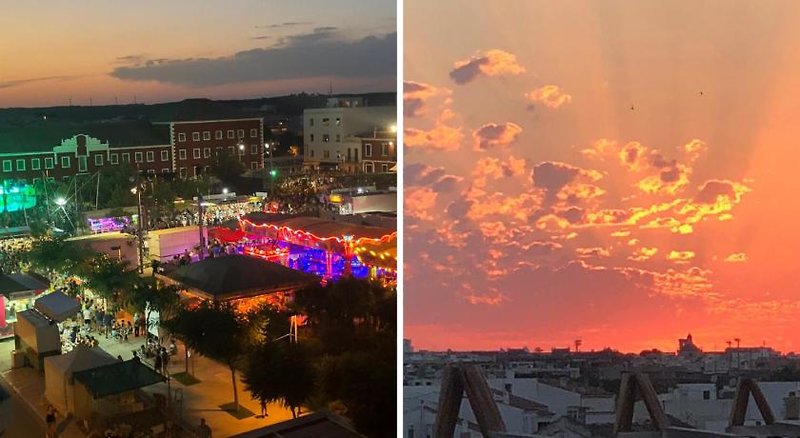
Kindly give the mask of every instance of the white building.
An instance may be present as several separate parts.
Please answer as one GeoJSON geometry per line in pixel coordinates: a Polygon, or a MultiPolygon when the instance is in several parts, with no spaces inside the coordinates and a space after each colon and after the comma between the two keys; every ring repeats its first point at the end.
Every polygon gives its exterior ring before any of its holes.
{"type": "Polygon", "coordinates": [[[308,109],[304,111],[304,167],[315,170],[322,168],[332,169],[337,167],[357,169],[362,157],[360,137],[364,136],[371,137],[376,132],[389,130],[396,125],[397,108],[393,106],[335,106],[326,108],[308,109]]]}

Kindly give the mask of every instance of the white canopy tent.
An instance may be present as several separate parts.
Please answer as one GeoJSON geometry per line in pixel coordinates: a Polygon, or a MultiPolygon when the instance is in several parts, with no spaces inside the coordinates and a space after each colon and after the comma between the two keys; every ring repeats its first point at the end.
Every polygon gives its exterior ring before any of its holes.
{"type": "Polygon", "coordinates": [[[73,373],[118,362],[117,359],[98,347],[90,348],[83,345],[79,345],[68,353],[56,356],[51,356],[44,359],[45,383],[45,398],[62,413],[74,413],[75,402],[74,391],[73,373]]]}

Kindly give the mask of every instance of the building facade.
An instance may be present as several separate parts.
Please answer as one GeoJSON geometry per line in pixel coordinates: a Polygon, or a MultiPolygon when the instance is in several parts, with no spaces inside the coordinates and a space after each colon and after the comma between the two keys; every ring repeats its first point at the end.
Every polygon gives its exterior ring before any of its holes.
{"type": "Polygon", "coordinates": [[[89,127],[69,127],[53,133],[49,138],[30,145],[22,145],[10,151],[0,151],[0,180],[33,183],[42,180],[65,180],[80,175],[88,175],[109,167],[130,166],[142,172],[153,174],[174,172],[183,178],[194,177],[201,174],[211,166],[216,155],[225,150],[239,158],[246,169],[260,169],[264,167],[263,123],[260,118],[169,123],[168,129],[148,124],[132,130],[130,125],[109,123],[100,130],[89,127]]]}
{"type": "MultiPolygon", "coordinates": [[[[396,106],[335,106],[326,108],[308,109],[304,111],[304,168],[311,170],[320,170],[342,168],[351,168],[356,171],[363,156],[359,138],[374,136],[376,132],[390,131],[396,125],[396,106]],[[357,163],[347,167],[346,163],[357,163]]],[[[341,101],[335,104],[342,105],[341,101]]]]}

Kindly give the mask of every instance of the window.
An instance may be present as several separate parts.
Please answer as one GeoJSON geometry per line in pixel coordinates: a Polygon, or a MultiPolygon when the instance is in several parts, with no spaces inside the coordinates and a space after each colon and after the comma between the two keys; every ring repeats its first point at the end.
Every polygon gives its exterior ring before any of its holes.
{"type": "Polygon", "coordinates": [[[703,399],[705,400],[709,400],[710,398],[710,392],[709,390],[705,390],[704,392],[703,390],[703,399]]]}
{"type": "Polygon", "coordinates": [[[244,138],[244,129],[238,129],[237,132],[237,138],[242,139],[240,138],[244,138]]]}
{"type": "Polygon", "coordinates": [[[253,138],[257,138],[258,136],[258,130],[254,128],[250,129],[250,137],[253,138]]]}
{"type": "Polygon", "coordinates": [[[104,162],[104,158],[103,155],[98,154],[94,156],[95,166],[103,166],[104,162]]]}
{"type": "Polygon", "coordinates": [[[135,159],[135,163],[142,163],[143,161],[143,153],[141,152],[135,152],[135,156],[134,154],[135,159]]]}
{"type": "Polygon", "coordinates": [[[118,164],[118,160],[119,158],[117,153],[113,153],[111,154],[110,155],[110,162],[112,165],[116,165],[118,164]]]}
{"type": "Polygon", "coordinates": [[[330,125],[330,118],[323,118],[322,121],[322,125],[325,127],[329,127],[330,125]]]}
{"type": "Polygon", "coordinates": [[[77,157],[78,161],[78,171],[81,172],[87,172],[88,162],[87,157],[85,156],[79,156],[81,157],[77,157]]]}
{"type": "Polygon", "coordinates": [[[218,156],[222,153],[223,147],[216,147],[215,150],[215,155],[218,156]]]}
{"type": "Polygon", "coordinates": [[[330,141],[330,137],[329,134],[323,134],[322,141],[324,142],[328,142],[330,141]]]}
{"type": "Polygon", "coordinates": [[[252,145],[251,146],[251,155],[257,155],[259,151],[258,150],[258,145],[256,144],[252,145]]]}
{"type": "Polygon", "coordinates": [[[382,164],[381,167],[381,172],[386,173],[388,172],[388,164],[382,164]]]}
{"type": "Polygon", "coordinates": [[[383,143],[382,146],[382,156],[384,156],[385,157],[390,155],[390,143],[383,143]]]}
{"type": "Polygon", "coordinates": [[[364,146],[364,156],[367,157],[372,157],[372,146],[370,143],[366,143],[364,146]]]}
{"type": "Polygon", "coordinates": [[[38,158],[32,158],[31,161],[31,169],[34,170],[40,170],[40,159],[38,158]]]}
{"type": "Polygon", "coordinates": [[[258,167],[258,162],[254,161],[252,162],[251,163],[251,169],[257,169],[258,167]]]}
{"type": "Polygon", "coordinates": [[[203,134],[203,140],[211,140],[211,135],[210,131],[204,131],[203,134]]]}
{"type": "Polygon", "coordinates": [[[374,171],[373,163],[365,163],[365,172],[368,173],[373,173],[374,171]]]}
{"type": "Polygon", "coordinates": [[[70,157],[66,156],[62,156],[64,157],[61,157],[61,167],[64,168],[70,168],[71,166],[71,162],[70,157]]]}
{"type": "Polygon", "coordinates": [[[310,118],[309,121],[309,126],[312,127],[314,126],[314,118],[310,118]]]}
{"type": "Polygon", "coordinates": [[[122,156],[122,162],[126,164],[130,163],[130,153],[123,153],[122,156]]]}
{"type": "Polygon", "coordinates": [[[162,174],[166,174],[170,172],[170,169],[168,168],[162,168],[162,174]]]}
{"type": "Polygon", "coordinates": [[[315,152],[312,148],[310,151],[310,156],[312,159],[315,155],[315,152]]]}
{"type": "Polygon", "coordinates": [[[186,160],[187,158],[187,153],[185,149],[181,149],[180,151],[179,149],[179,159],[182,160],[186,160]]]}
{"type": "Polygon", "coordinates": [[[161,161],[169,161],[169,151],[167,150],[162,150],[161,153],[161,161]]]}
{"type": "Polygon", "coordinates": [[[150,174],[155,174],[155,169],[150,168],[152,169],[147,169],[147,173],[150,174]]]}
{"type": "Polygon", "coordinates": [[[230,153],[233,154],[235,154],[235,147],[233,146],[229,146],[228,148],[230,153]]]}
{"type": "Polygon", "coordinates": [[[220,140],[223,139],[223,131],[221,130],[216,130],[215,133],[215,138],[216,140],[220,140]]]}
{"type": "Polygon", "coordinates": [[[209,158],[211,155],[211,148],[204,148],[203,153],[203,157],[205,158],[209,158]]]}
{"type": "Polygon", "coordinates": [[[328,150],[324,150],[323,153],[323,158],[330,158],[330,151],[328,150]]]}
{"type": "Polygon", "coordinates": [[[147,150],[146,155],[147,162],[154,162],[155,160],[155,156],[154,151],[148,151],[147,150]]]}
{"type": "Polygon", "coordinates": [[[179,174],[181,178],[186,178],[187,176],[187,170],[185,167],[181,167],[179,170],[179,174]]]}
{"type": "Polygon", "coordinates": [[[17,171],[25,171],[26,169],[26,161],[23,159],[17,159],[16,161],[16,165],[17,171]]]}
{"type": "Polygon", "coordinates": [[[310,142],[314,142],[315,141],[315,137],[314,134],[310,134],[309,139],[310,142]]]}
{"type": "Polygon", "coordinates": [[[234,131],[235,130],[227,130],[227,138],[229,139],[233,139],[235,138],[234,131]]]}
{"type": "Polygon", "coordinates": [[[341,136],[340,134],[336,134],[336,140],[334,140],[338,143],[341,142],[341,136]]]}
{"type": "Polygon", "coordinates": [[[45,160],[45,169],[53,169],[54,167],[54,159],[51,157],[46,157],[45,160]]]}
{"type": "Polygon", "coordinates": [[[200,133],[198,132],[193,132],[192,135],[193,141],[199,141],[200,139],[200,133]]]}
{"type": "Polygon", "coordinates": [[[186,134],[182,132],[180,133],[178,133],[178,141],[181,142],[185,142],[186,140],[186,134]]]}
{"type": "Polygon", "coordinates": [[[12,172],[13,170],[12,165],[12,161],[10,160],[3,160],[3,172],[12,172]]]}
{"type": "Polygon", "coordinates": [[[341,120],[340,118],[336,118],[335,120],[336,126],[341,126],[341,120]]]}
{"type": "Polygon", "coordinates": [[[194,148],[193,151],[193,157],[194,159],[198,159],[201,157],[200,152],[200,148],[194,148]]]}
{"type": "Polygon", "coordinates": [[[48,182],[54,182],[55,180],[55,178],[53,177],[48,177],[46,178],[48,182]]]}
{"type": "Polygon", "coordinates": [[[33,178],[33,183],[34,185],[38,185],[41,181],[41,178],[33,178]]]}

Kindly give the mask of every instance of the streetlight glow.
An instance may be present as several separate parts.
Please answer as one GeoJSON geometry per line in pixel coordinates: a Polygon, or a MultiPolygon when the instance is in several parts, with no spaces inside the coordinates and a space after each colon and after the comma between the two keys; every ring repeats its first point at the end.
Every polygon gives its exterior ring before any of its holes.
{"type": "Polygon", "coordinates": [[[64,207],[62,206],[66,205],[66,199],[62,197],[60,197],[56,199],[55,202],[59,207],[64,207]]]}
{"type": "Polygon", "coordinates": [[[392,124],[389,128],[392,133],[396,133],[397,131],[397,126],[394,124],[392,124]]]}
{"type": "Polygon", "coordinates": [[[228,188],[223,188],[222,193],[227,195],[229,191],[228,192],[228,188]]]}

